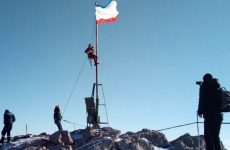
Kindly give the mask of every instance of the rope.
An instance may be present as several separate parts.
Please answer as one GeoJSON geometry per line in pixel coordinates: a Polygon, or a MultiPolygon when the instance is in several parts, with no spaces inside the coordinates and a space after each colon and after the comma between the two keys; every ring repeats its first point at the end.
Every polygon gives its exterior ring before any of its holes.
{"type": "Polygon", "coordinates": [[[79,124],[71,122],[67,120],[62,120],[65,122],[71,124],[75,126],[75,125],[78,126],[86,128],[86,126],[79,124]]]}
{"type": "Polygon", "coordinates": [[[197,127],[198,141],[198,149],[200,150],[200,140],[199,127],[199,119],[198,114],[196,115],[197,121],[197,127]]]}
{"type": "MultiPolygon", "coordinates": [[[[184,124],[170,127],[158,130],[155,130],[159,132],[160,131],[169,130],[170,129],[177,128],[190,125],[197,124],[202,124],[205,122],[193,122],[185,124],[184,124]]],[[[221,124],[230,124],[230,122],[224,122],[221,124]]]]}
{"type": "Polygon", "coordinates": [[[83,63],[79,73],[78,74],[77,78],[76,79],[73,87],[71,91],[66,104],[64,108],[63,115],[64,117],[64,114],[67,108],[71,98],[75,89],[78,82],[80,78],[80,76],[82,72],[86,62],[87,58],[88,57],[86,57],[83,63]]]}
{"type": "Polygon", "coordinates": [[[230,124],[230,122],[224,122],[221,124],[230,124]]]}
{"type": "Polygon", "coordinates": [[[157,132],[167,130],[175,128],[177,128],[190,125],[198,123],[196,122],[191,122],[193,123],[189,123],[175,126],[162,129],[156,131],[159,131],[157,132]]]}

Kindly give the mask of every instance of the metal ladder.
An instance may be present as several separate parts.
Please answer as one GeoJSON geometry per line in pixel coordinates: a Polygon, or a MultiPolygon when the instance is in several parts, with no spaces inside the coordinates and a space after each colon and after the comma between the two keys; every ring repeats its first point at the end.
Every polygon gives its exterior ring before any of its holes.
{"type": "Polygon", "coordinates": [[[106,101],[104,92],[103,85],[101,84],[99,84],[97,85],[103,87],[101,88],[103,96],[104,102],[99,104],[99,106],[104,107],[106,115],[106,122],[101,122],[101,120],[99,124],[107,124],[109,128],[109,122],[107,110],[106,101]]]}

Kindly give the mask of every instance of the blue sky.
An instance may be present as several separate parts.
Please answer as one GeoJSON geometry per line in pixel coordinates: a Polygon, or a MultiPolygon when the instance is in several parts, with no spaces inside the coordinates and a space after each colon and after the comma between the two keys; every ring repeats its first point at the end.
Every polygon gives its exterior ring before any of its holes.
{"type": "MultiPolygon", "coordinates": [[[[229,40],[230,30],[230,15],[229,10],[230,2],[226,0],[219,1],[209,0],[146,0],[141,2],[136,0],[128,1],[117,0],[120,15],[118,21],[114,23],[107,23],[99,25],[99,82],[103,84],[107,104],[110,126],[123,132],[130,131],[136,131],[146,128],[155,130],[177,125],[196,121],[196,115],[199,87],[194,83],[201,78],[207,72],[218,78],[223,86],[230,89],[230,74],[228,70],[230,54],[230,44],[229,40]]],[[[6,108],[12,111],[15,115],[17,120],[14,125],[13,134],[24,134],[27,123],[29,133],[38,134],[42,132],[53,133],[58,129],[53,122],[53,107],[58,104],[64,109],[75,81],[86,57],[84,51],[88,43],[95,43],[95,26],[94,5],[95,1],[91,0],[32,0],[0,0],[0,97],[1,101],[0,112],[4,113],[6,108]]],[[[94,69],[87,61],[64,115],[64,119],[86,126],[86,115],[84,97],[90,96],[92,85],[94,81],[94,69]]],[[[162,132],[171,140],[187,132],[196,135],[196,125],[162,132]]],[[[230,142],[229,125],[222,125],[221,139],[230,142]]],[[[73,125],[63,122],[63,128],[70,131],[83,127],[73,125]]],[[[230,122],[230,115],[225,113],[224,122],[230,122]]],[[[107,4],[109,0],[98,0],[97,2],[102,5],[107,4]]],[[[101,112],[101,120],[105,119],[104,114],[102,107],[101,112]]],[[[201,133],[204,126],[200,125],[201,133]]],[[[100,96],[102,101],[102,92],[100,90],[100,96]]]]}

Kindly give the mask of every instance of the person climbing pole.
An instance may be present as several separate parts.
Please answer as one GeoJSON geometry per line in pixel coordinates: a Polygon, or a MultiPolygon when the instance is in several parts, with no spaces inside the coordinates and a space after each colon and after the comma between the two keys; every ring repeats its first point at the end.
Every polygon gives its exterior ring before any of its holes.
{"type": "Polygon", "coordinates": [[[94,61],[94,65],[98,64],[97,59],[97,57],[94,53],[94,46],[93,48],[92,44],[89,43],[87,49],[86,48],[85,52],[88,56],[88,58],[90,62],[91,66],[92,64],[92,60],[91,62],[92,58],[94,61]]]}

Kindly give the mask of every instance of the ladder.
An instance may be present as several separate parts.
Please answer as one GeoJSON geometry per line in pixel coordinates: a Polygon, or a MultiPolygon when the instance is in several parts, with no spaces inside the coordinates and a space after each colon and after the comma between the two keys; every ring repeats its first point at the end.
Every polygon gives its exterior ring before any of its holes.
{"type": "MultiPolygon", "coordinates": [[[[103,122],[100,121],[100,117],[96,112],[96,108],[94,100],[94,93],[96,84],[94,82],[93,86],[92,93],[91,97],[86,97],[85,99],[87,114],[88,114],[87,119],[87,127],[94,124],[98,123],[99,124],[107,124],[109,128],[109,121],[108,116],[106,103],[104,91],[103,86],[102,84],[98,84],[99,87],[100,85],[102,92],[104,101],[102,103],[98,104],[98,108],[99,108],[99,105],[101,109],[103,107],[104,108],[106,120],[103,122]]],[[[100,109],[98,109],[98,110],[102,110],[100,109]]]]}
{"type": "Polygon", "coordinates": [[[104,92],[103,85],[101,84],[97,85],[100,86],[102,91],[104,101],[102,101],[104,102],[99,104],[100,107],[104,107],[106,117],[106,121],[105,122],[101,122],[100,120],[99,124],[107,124],[109,128],[109,122],[107,110],[106,101],[104,92]]]}

